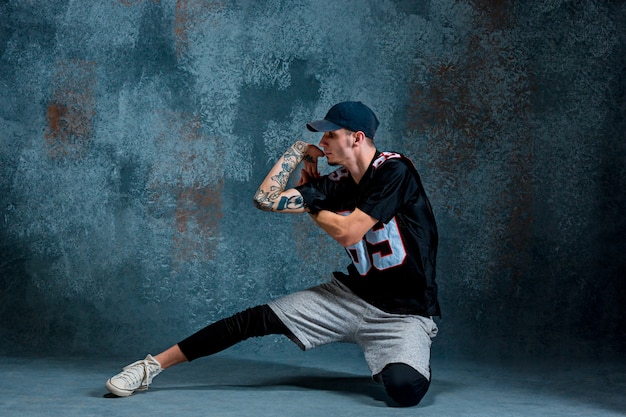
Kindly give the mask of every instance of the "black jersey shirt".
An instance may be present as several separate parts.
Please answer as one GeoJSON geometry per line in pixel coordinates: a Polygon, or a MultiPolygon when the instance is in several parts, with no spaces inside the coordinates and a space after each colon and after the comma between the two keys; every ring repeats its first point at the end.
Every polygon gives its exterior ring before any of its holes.
{"type": "Polygon", "coordinates": [[[348,267],[348,274],[336,272],[335,276],[364,300],[386,312],[397,314],[412,314],[424,316],[440,316],[435,273],[438,237],[435,219],[419,175],[411,161],[399,153],[387,152],[377,152],[361,181],[357,185],[346,168],[342,167],[327,175],[297,187],[311,213],[324,209],[345,215],[358,208],[379,221],[358,243],[346,248],[352,262],[348,267]]]}

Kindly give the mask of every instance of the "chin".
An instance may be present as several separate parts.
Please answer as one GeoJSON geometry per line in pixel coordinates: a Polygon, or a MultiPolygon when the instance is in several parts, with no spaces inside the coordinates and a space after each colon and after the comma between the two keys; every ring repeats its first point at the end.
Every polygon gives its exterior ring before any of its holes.
{"type": "Polygon", "coordinates": [[[331,155],[330,159],[327,155],[326,157],[326,161],[327,165],[331,166],[333,167],[341,165],[336,161],[334,159],[331,155]]]}

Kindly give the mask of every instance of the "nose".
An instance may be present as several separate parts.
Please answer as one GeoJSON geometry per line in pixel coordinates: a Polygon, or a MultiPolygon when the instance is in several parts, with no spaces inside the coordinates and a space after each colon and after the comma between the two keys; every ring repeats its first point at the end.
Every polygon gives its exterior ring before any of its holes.
{"type": "Polygon", "coordinates": [[[324,133],[321,138],[319,143],[318,146],[323,148],[325,147],[326,139],[326,133],[324,133]]]}

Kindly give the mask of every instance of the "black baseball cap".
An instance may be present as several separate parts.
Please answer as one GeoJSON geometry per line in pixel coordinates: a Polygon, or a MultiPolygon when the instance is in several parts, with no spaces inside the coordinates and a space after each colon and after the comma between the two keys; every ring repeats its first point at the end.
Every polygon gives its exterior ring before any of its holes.
{"type": "Polygon", "coordinates": [[[332,131],[344,128],[354,132],[361,131],[368,137],[373,139],[377,128],[379,126],[379,122],[373,111],[367,106],[361,102],[348,101],[336,104],[329,110],[324,119],[311,122],[307,124],[307,128],[311,131],[316,132],[325,132],[332,131]]]}

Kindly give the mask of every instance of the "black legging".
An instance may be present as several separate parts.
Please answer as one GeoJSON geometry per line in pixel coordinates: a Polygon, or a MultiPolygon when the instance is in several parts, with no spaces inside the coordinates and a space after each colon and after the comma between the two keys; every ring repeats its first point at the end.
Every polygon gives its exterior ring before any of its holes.
{"type": "MultiPolygon", "coordinates": [[[[282,334],[299,343],[293,334],[276,315],[268,305],[261,305],[243,311],[209,325],[178,343],[180,349],[189,361],[217,353],[251,337],[258,337],[273,334],[282,334]]],[[[382,381],[389,396],[400,406],[413,406],[418,404],[426,393],[431,382],[409,365],[402,363],[393,363],[387,365],[382,372],[375,376],[375,380],[382,381]]]]}
{"type": "Polygon", "coordinates": [[[271,309],[268,305],[261,305],[243,311],[209,325],[177,344],[189,361],[217,353],[251,337],[258,337],[273,334],[282,334],[292,338],[292,334],[271,309]]]}

